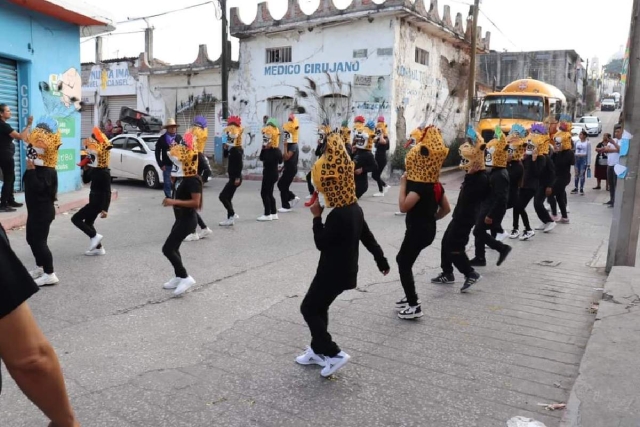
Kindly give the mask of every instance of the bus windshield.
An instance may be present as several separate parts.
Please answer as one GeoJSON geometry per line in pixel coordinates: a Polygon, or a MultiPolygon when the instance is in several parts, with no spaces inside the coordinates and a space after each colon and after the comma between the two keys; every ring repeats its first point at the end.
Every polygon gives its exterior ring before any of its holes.
{"type": "Polygon", "coordinates": [[[535,121],[544,121],[544,100],[540,97],[518,96],[505,95],[503,96],[490,96],[485,98],[482,107],[481,115],[480,119],[515,119],[535,121]]]}

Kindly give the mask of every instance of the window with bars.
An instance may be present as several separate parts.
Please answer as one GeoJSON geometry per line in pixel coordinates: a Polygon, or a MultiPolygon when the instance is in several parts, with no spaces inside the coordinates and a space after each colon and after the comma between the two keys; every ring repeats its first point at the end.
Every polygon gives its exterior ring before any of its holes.
{"type": "Polygon", "coordinates": [[[429,64],[429,52],[423,49],[416,47],[415,50],[415,62],[424,65],[428,66],[429,64]]]}
{"type": "Polygon", "coordinates": [[[288,63],[292,62],[292,55],[291,50],[292,50],[291,46],[286,46],[288,47],[268,48],[266,50],[266,64],[281,63],[288,63]]]}
{"type": "Polygon", "coordinates": [[[368,53],[368,49],[358,49],[353,51],[353,58],[367,58],[368,53]]]}

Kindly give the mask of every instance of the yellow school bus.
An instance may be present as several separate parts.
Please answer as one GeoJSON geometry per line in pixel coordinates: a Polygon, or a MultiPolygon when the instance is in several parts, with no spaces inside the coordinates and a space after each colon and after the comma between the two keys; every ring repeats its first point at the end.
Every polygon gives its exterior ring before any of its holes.
{"type": "Polygon", "coordinates": [[[493,137],[496,126],[500,126],[503,132],[509,132],[513,124],[518,123],[528,129],[533,123],[546,121],[551,118],[551,128],[558,116],[566,111],[567,106],[565,96],[558,88],[540,81],[528,78],[514,81],[500,91],[486,95],[483,101],[479,118],[478,129],[486,142],[490,141],[493,137]]]}

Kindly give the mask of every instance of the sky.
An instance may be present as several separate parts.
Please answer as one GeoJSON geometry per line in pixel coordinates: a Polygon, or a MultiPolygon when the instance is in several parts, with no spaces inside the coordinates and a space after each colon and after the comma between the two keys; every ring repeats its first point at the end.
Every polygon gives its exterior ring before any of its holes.
{"type": "MultiPolygon", "coordinates": [[[[483,35],[487,30],[491,32],[491,49],[499,51],[521,51],[574,49],[585,61],[598,56],[601,66],[620,53],[627,40],[633,0],[510,0],[481,0],[479,20],[483,35]]],[[[198,45],[206,43],[210,59],[217,59],[220,54],[221,26],[219,18],[220,14],[213,2],[197,7],[147,20],[154,28],[154,57],[173,64],[184,64],[193,62],[197,58],[198,45]]],[[[107,3],[102,0],[82,0],[101,9],[108,8],[115,20],[119,22],[169,11],[206,2],[206,0],[137,0],[111,0],[107,3]]],[[[137,57],[144,49],[144,30],[147,24],[142,20],[118,24],[114,35],[103,38],[103,59],[122,57],[137,57]]],[[[259,0],[227,0],[229,7],[240,7],[241,20],[248,23],[255,17],[259,0]]],[[[466,18],[472,0],[438,0],[440,16],[445,4],[451,5],[452,20],[458,11],[466,18]]],[[[95,58],[95,42],[91,39],[83,39],[81,46],[81,62],[93,62],[95,58]]],[[[287,0],[268,0],[269,8],[276,19],[286,14],[287,0]]],[[[315,10],[321,0],[300,0],[302,10],[308,14],[315,10]]],[[[344,9],[352,0],[333,0],[337,7],[344,9]]],[[[238,40],[232,39],[233,58],[237,58],[238,40]]],[[[429,0],[414,0],[425,1],[427,11],[430,4],[429,0]]],[[[382,4],[385,0],[373,0],[382,4]]]]}

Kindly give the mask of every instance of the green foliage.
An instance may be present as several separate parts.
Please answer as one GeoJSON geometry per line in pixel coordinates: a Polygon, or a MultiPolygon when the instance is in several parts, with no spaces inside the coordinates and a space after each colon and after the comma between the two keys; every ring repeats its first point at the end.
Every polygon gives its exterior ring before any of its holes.
{"type": "Polygon", "coordinates": [[[458,166],[460,163],[461,158],[459,152],[459,147],[464,143],[465,139],[463,138],[456,138],[449,146],[449,151],[448,155],[443,164],[443,167],[458,166]]]}
{"type": "Polygon", "coordinates": [[[405,141],[401,144],[397,144],[395,149],[391,157],[390,162],[392,170],[398,170],[405,171],[405,159],[408,149],[404,148],[405,141]]]}

